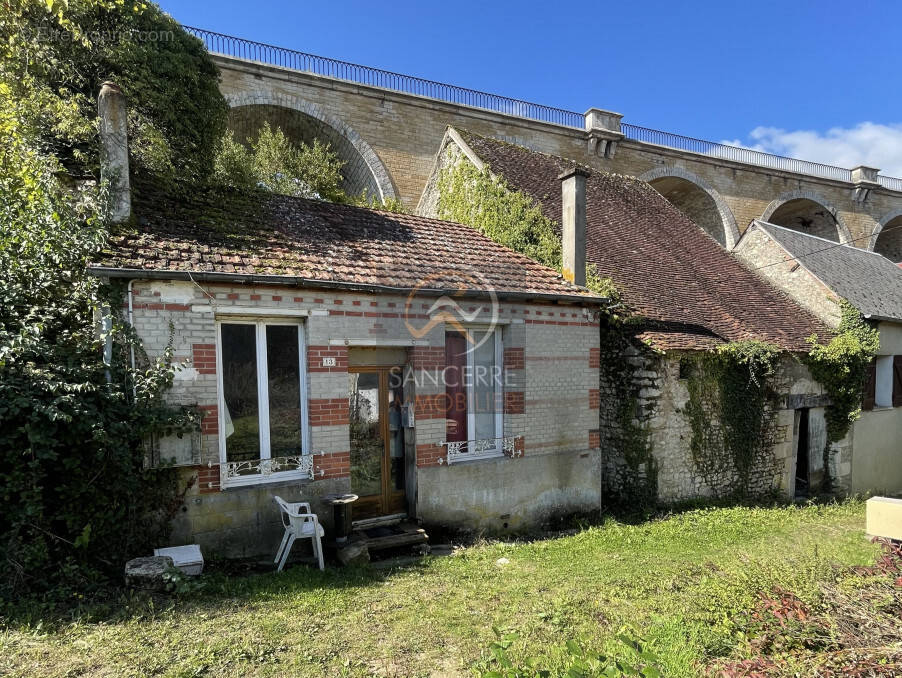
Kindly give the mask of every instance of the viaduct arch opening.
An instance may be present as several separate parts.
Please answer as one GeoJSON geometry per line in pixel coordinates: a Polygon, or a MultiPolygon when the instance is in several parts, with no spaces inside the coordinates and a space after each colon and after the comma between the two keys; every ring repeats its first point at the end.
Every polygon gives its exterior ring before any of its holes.
{"type": "Polygon", "coordinates": [[[725,248],[731,249],[739,239],[738,229],[732,212],[718,192],[700,177],[678,167],[662,167],[642,174],[639,178],[647,182],[664,197],[725,248]]]}
{"type": "Polygon", "coordinates": [[[892,211],[883,217],[876,227],[871,240],[871,249],[896,263],[902,263],[902,208],[892,211]]]}
{"type": "Polygon", "coordinates": [[[342,162],[342,190],[350,196],[357,196],[364,192],[370,197],[374,196],[381,199],[396,198],[396,193],[388,171],[374,151],[356,132],[340,119],[326,112],[316,105],[291,96],[253,93],[227,97],[230,107],[228,127],[234,134],[237,141],[247,144],[256,138],[264,124],[268,122],[273,129],[279,127],[289,140],[298,145],[302,143],[311,145],[315,139],[328,144],[342,162]]]}
{"type": "Polygon", "coordinates": [[[761,220],[838,243],[849,243],[852,239],[849,231],[834,206],[817,194],[807,191],[797,191],[783,195],[771,203],[762,215],[761,220]]]}

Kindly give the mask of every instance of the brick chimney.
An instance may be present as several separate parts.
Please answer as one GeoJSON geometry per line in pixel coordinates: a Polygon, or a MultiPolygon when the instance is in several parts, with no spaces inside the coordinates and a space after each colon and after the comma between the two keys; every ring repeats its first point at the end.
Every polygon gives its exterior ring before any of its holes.
{"type": "Polygon", "coordinates": [[[586,282],[586,182],[589,172],[579,167],[575,167],[559,175],[562,191],[562,248],[563,260],[562,273],[565,280],[580,286],[585,286],[586,282]]]}
{"type": "Polygon", "coordinates": [[[107,81],[102,84],[98,97],[98,107],[100,142],[100,170],[101,182],[108,187],[109,193],[110,218],[113,223],[120,223],[128,220],[131,214],[131,205],[127,129],[127,114],[124,96],[116,83],[107,81]]]}

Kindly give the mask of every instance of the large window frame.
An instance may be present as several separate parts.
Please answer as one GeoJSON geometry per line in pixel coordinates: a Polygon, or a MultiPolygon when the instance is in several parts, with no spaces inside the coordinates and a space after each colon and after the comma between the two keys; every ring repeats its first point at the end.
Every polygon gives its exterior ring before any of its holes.
{"type": "MultiPolygon", "coordinates": [[[[501,329],[495,326],[483,325],[473,325],[457,329],[453,334],[461,334],[467,347],[466,359],[458,364],[461,369],[458,377],[462,382],[467,404],[466,421],[466,437],[443,442],[447,449],[446,462],[450,464],[501,457],[506,455],[512,446],[512,439],[504,439],[504,386],[503,343],[501,329]],[[492,438],[477,438],[477,379],[479,379],[474,348],[477,334],[491,333],[492,350],[493,354],[495,386],[493,407],[492,438]]],[[[454,403],[454,394],[458,386],[446,384],[449,406],[454,403]]]]}
{"type": "Polygon", "coordinates": [[[236,487],[286,481],[308,479],[312,477],[312,456],[309,425],[306,324],[303,318],[267,317],[251,317],[245,318],[224,316],[216,319],[216,349],[219,456],[221,473],[221,487],[236,487]],[[222,328],[223,324],[255,326],[255,331],[259,433],[259,458],[261,462],[271,460],[268,361],[266,337],[266,328],[272,326],[298,327],[299,386],[300,404],[301,459],[305,462],[294,469],[284,470],[268,470],[271,465],[261,464],[261,472],[231,477],[226,471],[229,463],[227,459],[226,408],[223,378],[224,374],[222,328]]]}

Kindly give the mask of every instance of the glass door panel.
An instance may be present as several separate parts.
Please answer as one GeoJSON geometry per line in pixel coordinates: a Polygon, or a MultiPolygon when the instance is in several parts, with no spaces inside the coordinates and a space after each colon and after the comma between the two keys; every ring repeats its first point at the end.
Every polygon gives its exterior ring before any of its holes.
{"type": "Polygon", "coordinates": [[[253,461],[260,458],[259,404],[257,365],[256,326],[251,324],[225,324],[221,325],[223,398],[225,406],[224,419],[226,442],[226,458],[228,462],[253,461]]]}
{"type": "Polygon", "coordinates": [[[386,443],[380,404],[380,372],[376,371],[349,372],[349,409],[351,485],[352,492],[362,497],[374,495],[381,497],[383,485],[383,466],[386,443]]]}
{"type": "Polygon", "coordinates": [[[302,454],[299,340],[297,325],[266,325],[266,337],[268,380],[270,443],[271,457],[298,456],[302,454]]]}
{"type": "Polygon", "coordinates": [[[388,413],[390,480],[389,488],[390,492],[403,492],[405,488],[405,446],[403,380],[401,370],[392,370],[388,375],[387,403],[388,413]]]}

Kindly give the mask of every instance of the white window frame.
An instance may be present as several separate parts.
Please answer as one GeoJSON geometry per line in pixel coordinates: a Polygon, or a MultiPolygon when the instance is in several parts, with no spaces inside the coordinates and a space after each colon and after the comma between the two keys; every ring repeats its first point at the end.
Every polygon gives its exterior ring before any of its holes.
{"type": "MultiPolygon", "coordinates": [[[[293,320],[284,317],[238,318],[225,316],[216,320],[216,350],[219,453],[221,468],[228,463],[225,430],[225,417],[226,407],[223,382],[222,324],[237,324],[254,326],[256,343],[259,434],[259,448],[261,461],[271,459],[269,417],[268,375],[266,333],[266,326],[298,326],[300,414],[302,456],[311,456],[310,433],[308,410],[308,387],[306,341],[306,324],[301,317],[293,320]]],[[[221,488],[234,487],[311,478],[311,473],[305,470],[287,470],[265,474],[261,473],[245,475],[226,479],[225,473],[221,473],[221,488]]]]}
{"type": "MultiPolygon", "coordinates": [[[[466,459],[480,459],[504,456],[503,446],[504,426],[504,384],[503,347],[500,327],[486,327],[470,326],[465,328],[467,341],[470,346],[475,346],[474,333],[493,332],[495,366],[498,370],[499,380],[497,387],[499,391],[499,396],[496,400],[499,406],[495,414],[495,434],[494,447],[479,453],[466,454],[466,459]]],[[[468,422],[468,444],[478,442],[476,438],[475,385],[475,351],[471,350],[467,352],[467,367],[472,382],[466,386],[468,410],[467,414],[468,422]]]]}

